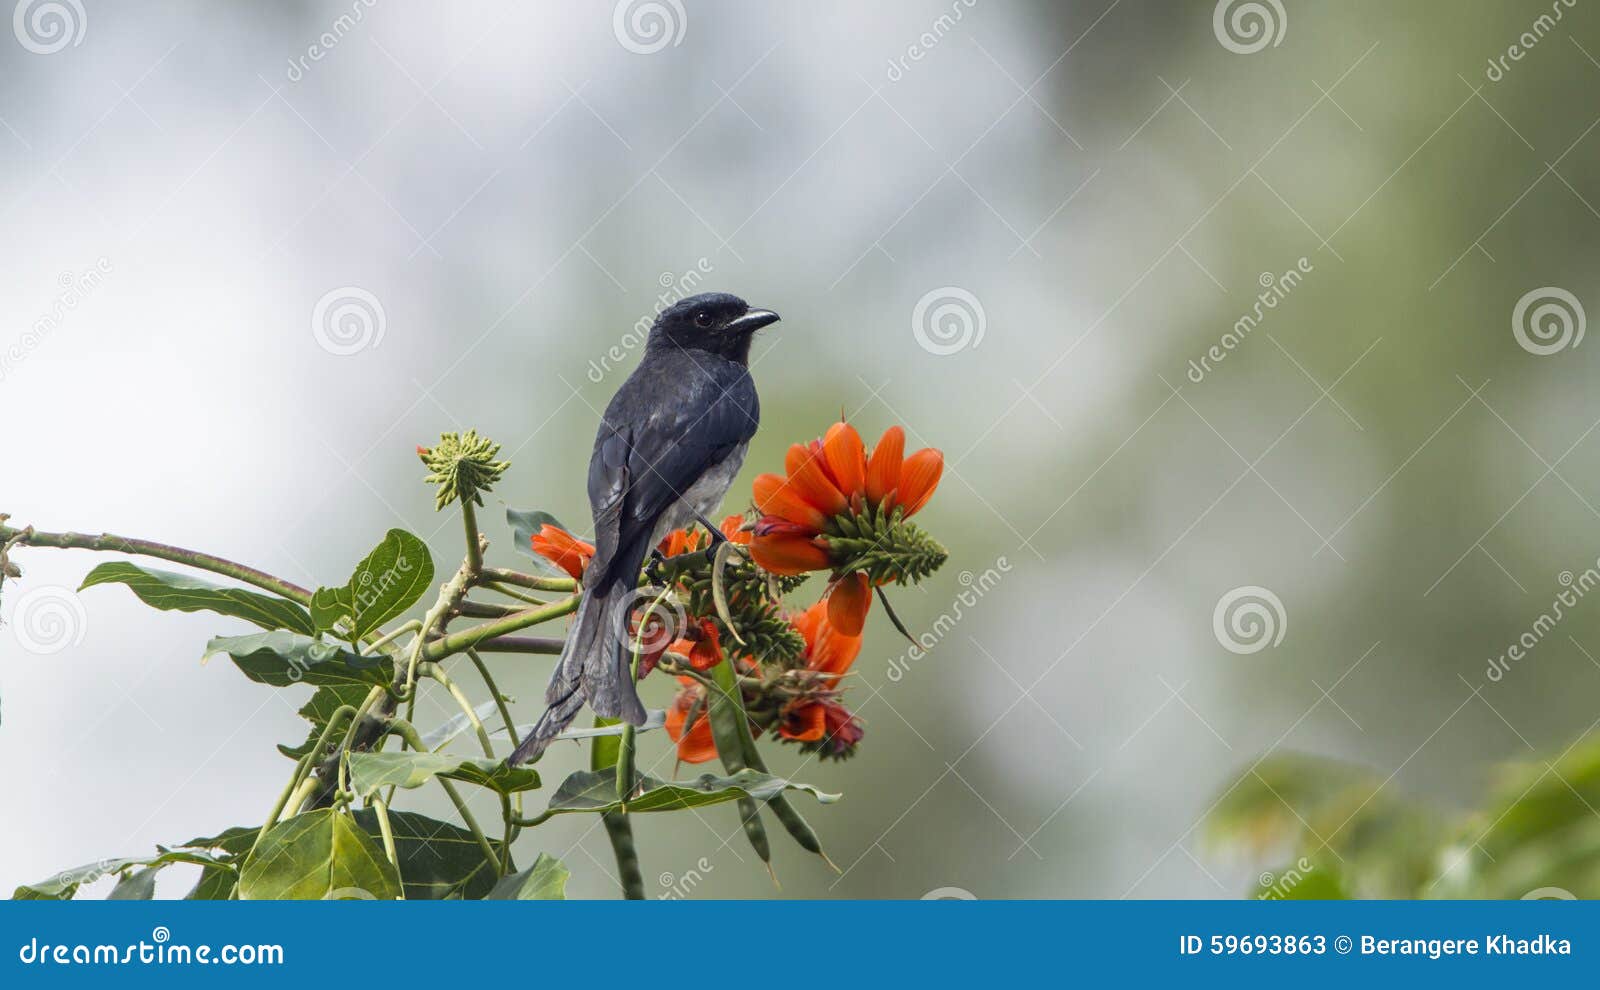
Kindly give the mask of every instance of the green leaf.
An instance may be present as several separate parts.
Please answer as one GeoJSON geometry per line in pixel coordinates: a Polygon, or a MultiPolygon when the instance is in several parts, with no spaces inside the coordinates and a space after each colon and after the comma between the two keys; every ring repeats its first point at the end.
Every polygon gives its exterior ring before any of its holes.
{"type": "MultiPolygon", "coordinates": [[[[434,899],[482,899],[493,889],[498,876],[498,864],[486,858],[473,836],[464,829],[423,815],[391,809],[388,813],[403,881],[404,895],[409,900],[434,899]]],[[[376,812],[370,808],[354,813],[355,821],[375,840],[380,834],[376,812]]],[[[498,856],[502,843],[490,840],[498,856]]]]}
{"type": "Polygon", "coordinates": [[[250,680],[276,687],[299,683],[334,687],[388,685],[393,679],[393,662],[385,655],[364,656],[329,642],[322,642],[301,634],[279,630],[266,633],[232,637],[216,637],[208,642],[205,656],[226,652],[250,680]]]}
{"type": "Polygon", "coordinates": [[[306,610],[297,604],[282,598],[247,590],[219,585],[188,575],[143,568],[128,562],[107,562],[96,567],[84,578],[79,590],[102,584],[124,584],[144,603],[158,609],[189,612],[209,611],[246,620],[264,629],[283,629],[309,634],[313,632],[312,621],[306,610]]]}
{"type": "Polygon", "coordinates": [[[120,879],[108,896],[106,900],[149,900],[153,898],[156,878],[164,865],[134,871],[120,879]]]}
{"type": "Polygon", "coordinates": [[[260,831],[260,827],[236,827],[229,828],[216,836],[195,838],[181,844],[180,848],[189,849],[222,850],[227,856],[236,857],[245,855],[252,847],[260,831]]]}
{"type": "MultiPolygon", "coordinates": [[[[810,792],[820,803],[834,803],[841,795],[825,793],[810,785],[796,783],[770,775],[747,769],[727,777],[704,774],[692,781],[668,782],[642,775],[638,775],[639,788],[626,804],[628,814],[678,810],[724,803],[748,797],[765,802],[789,789],[810,792]]],[[[610,769],[599,771],[577,771],[565,780],[552,798],[547,813],[603,813],[623,809],[615,791],[615,771],[610,769]]]]}
{"type": "Polygon", "coordinates": [[[398,752],[350,753],[349,760],[351,786],[358,796],[366,797],[382,788],[392,786],[410,789],[420,786],[437,776],[473,783],[507,795],[540,787],[539,775],[530,767],[509,767],[502,761],[485,758],[472,758],[440,753],[405,751],[398,752]]]}
{"type": "Polygon", "coordinates": [[[564,526],[552,515],[546,512],[535,510],[515,510],[508,507],[506,511],[506,520],[513,532],[513,547],[523,554],[532,557],[548,573],[566,576],[565,572],[556,567],[543,557],[532,550],[531,537],[539,532],[544,525],[551,525],[570,533],[573,532],[564,526]]]}
{"type": "Polygon", "coordinates": [[[342,618],[348,621],[346,636],[357,641],[414,605],[430,587],[434,574],[434,566],[426,545],[415,535],[400,529],[391,529],[381,543],[360,563],[342,588],[320,588],[313,594],[311,612],[318,631],[326,631],[342,618]]]}
{"type": "Polygon", "coordinates": [[[485,899],[552,900],[565,899],[565,886],[570,876],[570,872],[561,861],[542,852],[532,867],[527,870],[506,876],[498,882],[485,899]]]}
{"type": "Polygon", "coordinates": [[[320,686],[297,713],[311,723],[311,729],[306,739],[297,747],[277,746],[278,750],[287,757],[297,760],[304,756],[315,744],[334,712],[344,705],[359,709],[370,689],[367,685],[320,686]]]}
{"type": "MultiPolygon", "coordinates": [[[[438,750],[461,734],[470,726],[471,722],[463,711],[457,713],[421,737],[422,749],[428,751],[438,750]]],[[[493,700],[479,704],[473,712],[480,722],[496,713],[499,708],[493,700]]]]}
{"type": "Polygon", "coordinates": [[[401,881],[394,865],[388,862],[380,845],[349,816],[330,808],[300,814],[272,827],[242,869],[238,887],[240,899],[269,900],[393,900],[401,895],[401,881]]]}
{"type": "Polygon", "coordinates": [[[81,885],[90,883],[137,868],[160,868],[175,862],[195,863],[204,866],[213,866],[222,862],[207,854],[182,850],[163,850],[158,856],[143,858],[120,858],[106,859],[63,871],[45,880],[20,886],[13,893],[14,900],[71,900],[81,885]]]}
{"type": "Polygon", "coordinates": [[[234,869],[209,867],[203,869],[199,880],[184,898],[187,900],[230,900],[237,885],[237,873],[234,869]]]}

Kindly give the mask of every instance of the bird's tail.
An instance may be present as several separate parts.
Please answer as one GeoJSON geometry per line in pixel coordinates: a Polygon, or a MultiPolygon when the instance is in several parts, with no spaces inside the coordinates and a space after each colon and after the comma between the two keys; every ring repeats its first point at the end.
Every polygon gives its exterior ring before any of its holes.
{"type": "MultiPolygon", "coordinates": [[[[646,721],[646,712],[638,696],[631,673],[627,620],[639,596],[633,585],[639,568],[637,564],[621,571],[634,580],[601,580],[595,588],[585,591],[546,693],[547,709],[508,761],[513,765],[536,760],[555,737],[569,726],[586,701],[598,716],[620,719],[639,726],[646,721]]],[[[602,572],[592,561],[590,572],[602,572]]]]}

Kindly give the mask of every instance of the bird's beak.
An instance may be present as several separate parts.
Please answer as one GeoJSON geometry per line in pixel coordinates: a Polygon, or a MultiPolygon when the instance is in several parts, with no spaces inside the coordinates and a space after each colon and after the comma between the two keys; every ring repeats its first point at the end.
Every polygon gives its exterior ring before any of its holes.
{"type": "Polygon", "coordinates": [[[735,333],[752,333],[781,319],[777,313],[768,310],[753,309],[729,323],[726,329],[735,333]]]}

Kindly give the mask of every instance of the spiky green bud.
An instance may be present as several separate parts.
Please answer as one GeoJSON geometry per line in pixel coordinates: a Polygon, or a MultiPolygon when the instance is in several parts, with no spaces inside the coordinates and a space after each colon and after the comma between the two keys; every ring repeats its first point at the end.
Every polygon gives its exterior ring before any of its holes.
{"type": "Polygon", "coordinates": [[[441,510],[456,500],[481,506],[483,493],[489,491],[509,467],[509,461],[495,461],[501,445],[477,434],[474,429],[462,433],[444,433],[433,448],[417,447],[417,454],[431,473],[424,480],[437,485],[436,510],[441,510]]]}

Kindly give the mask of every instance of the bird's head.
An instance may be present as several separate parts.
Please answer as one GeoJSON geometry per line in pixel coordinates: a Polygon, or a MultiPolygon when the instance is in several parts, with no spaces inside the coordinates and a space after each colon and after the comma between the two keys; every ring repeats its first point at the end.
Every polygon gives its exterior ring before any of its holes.
{"type": "Polygon", "coordinates": [[[747,361],[752,336],[758,330],[780,320],[778,314],[767,310],[751,308],[742,298],[726,293],[705,293],[680,300],[661,312],[654,324],[650,337],[651,343],[709,352],[739,362],[747,361]]]}

